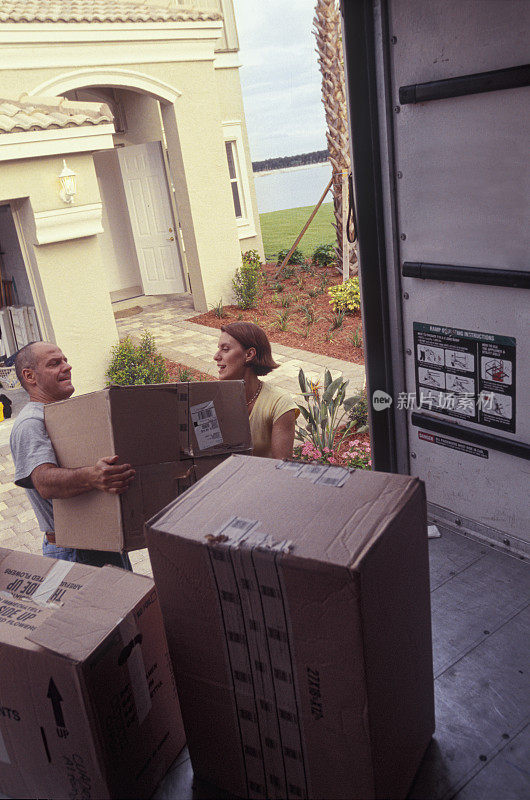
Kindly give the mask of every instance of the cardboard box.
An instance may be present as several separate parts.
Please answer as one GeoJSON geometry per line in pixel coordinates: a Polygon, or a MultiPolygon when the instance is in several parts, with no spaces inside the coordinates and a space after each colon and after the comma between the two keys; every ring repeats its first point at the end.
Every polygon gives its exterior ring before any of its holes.
{"type": "Polygon", "coordinates": [[[179,398],[181,405],[181,457],[203,458],[248,451],[252,447],[243,381],[203,381],[177,384],[179,388],[179,398]]]}
{"type": "Polygon", "coordinates": [[[132,798],[149,797],[185,743],[185,739],[156,590],[151,579],[108,566],[101,569],[0,548],[0,792],[15,798],[132,798]]]}
{"type": "Polygon", "coordinates": [[[128,491],[118,496],[96,490],[72,498],[53,500],[56,541],[58,545],[108,551],[129,551],[145,547],[143,527],[145,521],[174,499],[190,482],[190,457],[204,459],[247,450],[251,443],[243,381],[181,383],[128,387],[116,387],[72,398],[45,406],[45,423],[61,467],[74,468],[95,464],[100,457],[117,454],[123,463],[130,463],[136,469],[136,476],[128,491]]]}
{"type": "Polygon", "coordinates": [[[147,540],[173,661],[192,764],[196,775],[238,796],[253,798],[404,798],[434,730],[432,655],[425,494],[422,482],[411,477],[238,456],[227,460],[146,524],[147,540]]]}

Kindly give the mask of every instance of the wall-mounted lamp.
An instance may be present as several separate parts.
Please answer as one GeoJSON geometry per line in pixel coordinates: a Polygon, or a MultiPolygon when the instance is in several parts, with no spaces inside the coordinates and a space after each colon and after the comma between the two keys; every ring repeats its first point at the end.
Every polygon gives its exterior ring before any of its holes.
{"type": "Polygon", "coordinates": [[[71,204],[74,202],[76,191],[76,173],[67,167],[65,160],[63,158],[63,169],[59,176],[59,179],[61,186],[59,194],[64,203],[71,204]]]}

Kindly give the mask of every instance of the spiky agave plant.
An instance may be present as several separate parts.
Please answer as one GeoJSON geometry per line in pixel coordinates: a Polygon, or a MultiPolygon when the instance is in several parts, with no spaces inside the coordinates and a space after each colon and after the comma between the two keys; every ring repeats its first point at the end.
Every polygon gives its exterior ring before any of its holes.
{"type": "Polygon", "coordinates": [[[325,369],[323,385],[309,380],[301,368],[298,377],[304,404],[297,404],[306,423],[305,427],[297,425],[296,438],[300,440],[310,440],[321,452],[326,448],[332,451],[338,448],[352,427],[349,421],[337,442],[337,434],[347,416],[347,408],[346,391],[349,381],[343,379],[342,375],[333,380],[329,370],[325,369]]]}

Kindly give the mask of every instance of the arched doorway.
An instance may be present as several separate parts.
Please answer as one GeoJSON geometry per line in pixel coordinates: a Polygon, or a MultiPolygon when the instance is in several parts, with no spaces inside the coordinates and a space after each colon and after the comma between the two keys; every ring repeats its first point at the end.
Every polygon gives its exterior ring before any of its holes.
{"type": "Polygon", "coordinates": [[[170,171],[160,103],[172,104],[180,94],[170,87],[139,73],[126,70],[106,71],[81,70],[55,79],[36,88],[33,93],[61,94],[70,100],[104,102],[112,109],[115,124],[114,149],[93,153],[93,159],[103,205],[103,232],[99,238],[112,301],[123,300],[140,295],[163,295],[187,292],[189,285],[186,272],[184,250],[178,219],[178,211],[170,171]]]}

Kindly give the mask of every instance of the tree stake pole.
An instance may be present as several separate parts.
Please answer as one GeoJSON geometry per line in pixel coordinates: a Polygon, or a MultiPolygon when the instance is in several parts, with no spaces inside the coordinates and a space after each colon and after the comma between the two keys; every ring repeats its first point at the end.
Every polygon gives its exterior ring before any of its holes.
{"type": "Polygon", "coordinates": [[[318,202],[306,223],[299,235],[274,276],[274,280],[277,278],[284,267],[288,262],[290,258],[300,241],[313,219],[325,198],[333,182],[333,174],[332,177],[318,202]]]}
{"type": "Polygon", "coordinates": [[[350,264],[349,257],[348,226],[348,170],[343,169],[342,172],[342,265],[343,283],[347,281],[349,277],[349,268],[350,264]]]}

